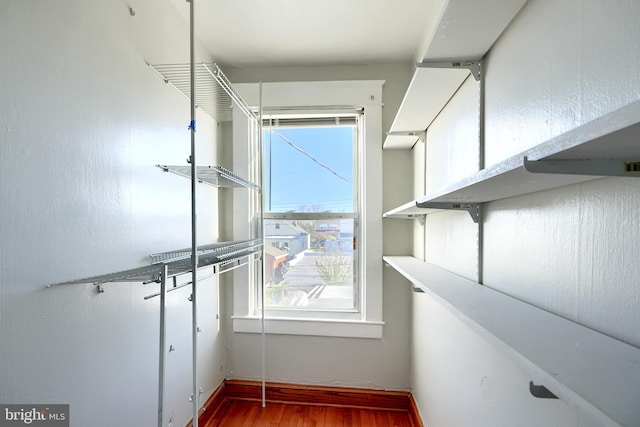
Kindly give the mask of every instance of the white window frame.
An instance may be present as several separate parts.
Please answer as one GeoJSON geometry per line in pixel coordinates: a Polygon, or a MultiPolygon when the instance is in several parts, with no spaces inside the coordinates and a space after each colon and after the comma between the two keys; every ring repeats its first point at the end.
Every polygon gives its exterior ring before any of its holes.
{"type": "MultiPolygon", "coordinates": [[[[377,80],[361,81],[287,82],[262,83],[262,107],[266,109],[297,109],[364,108],[364,140],[359,168],[361,174],[359,194],[361,198],[359,248],[361,252],[360,283],[361,310],[355,318],[349,312],[346,316],[318,317],[304,316],[305,310],[296,310],[296,317],[265,317],[265,331],[269,334],[283,334],[370,338],[382,338],[383,321],[382,316],[382,173],[382,87],[385,81],[377,80]]],[[[260,333],[262,329],[259,312],[255,308],[255,281],[249,269],[234,270],[234,302],[233,331],[241,333],[260,333]]],[[[248,203],[234,196],[234,236],[248,235],[255,219],[250,218],[248,203]]],[[[255,151],[245,144],[233,143],[233,170],[240,174],[251,175],[248,165],[255,164],[255,151]]],[[[260,84],[235,84],[236,88],[249,105],[257,107],[260,103],[260,84]]],[[[236,121],[234,116],[233,129],[234,141],[242,140],[246,127],[241,120],[236,121]]]]}
{"type": "MultiPolygon", "coordinates": [[[[309,113],[305,110],[292,113],[290,109],[283,113],[276,111],[262,114],[265,121],[270,118],[283,120],[282,117],[294,117],[300,127],[313,127],[312,119],[305,124],[305,118],[332,118],[350,116],[354,123],[354,137],[351,141],[354,158],[353,170],[354,178],[352,183],[353,191],[353,212],[269,212],[266,205],[263,220],[269,220],[280,219],[286,221],[306,220],[319,221],[349,219],[353,221],[353,230],[356,241],[356,247],[353,253],[354,257],[354,266],[352,279],[354,306],[350,308],[324,308],[306,309],[302,307],[265,307],[265,316],[271,318],[307,318],[360,320],[362,316],[362,273],[361,268],[363,262],[360,244],[362,229],[360,220],[362,208],[360,193],[363,188],[361,181],[360,168],[363,162],[362,153],[362,148],[364,144],[363,117],[361,107],[356,107],[347,112],[342,108],[338,111],[328,109],[324,112],[315,112],[309,113]]],[[[324,224],[327,230],[338,229],[337,224],[324,224]]],[[[264,199],[268,200],[266,194],[264,199]]]]}

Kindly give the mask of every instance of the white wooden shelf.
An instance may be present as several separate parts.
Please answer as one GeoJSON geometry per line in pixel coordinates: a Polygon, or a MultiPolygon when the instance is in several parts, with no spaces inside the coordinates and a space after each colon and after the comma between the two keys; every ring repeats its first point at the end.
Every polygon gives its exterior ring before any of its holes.
{"type": "Polygon", "coordinates": [[[383,145],[383,149],[404,149],[411,148],[420,138],[419,132],[424,132],[425,130],[460,86],[469,74],[469,70],[461,69],[456,70],[419,68],[415,71],[401,105],[383,145]]]}
{"type": "MultiPolygon", "coordinates": [[[[467,60],[482,58],[523,5],[526,0],[449,0],[438,21],[428,34],[424,44],[425,50],[419,54],[418,61],[467,60]],[[490,17],[482,11],[491,10],[490,17]],[[479,21],[478,16],[484,17],[479,21]]],[[[407,149],[412,147],[420,137],[419,132],[425,131],[470,73],[465,69],[416,68],[406,93],[383,145],[383,149],[407,149]]]]}
{"type": "MultiPolygon", "coordinates": [[[[487,168],[440,190],[423,196],[385,213],[384,218],[413,218],[438,211],[434,209],[419,209],[416,204],[430,202],[441,203],[481,203],[536,192],[595,179],[600,175],[575,175],[572,170],[566,173],[531,173],[524,168],[524,159],[535,160],[573,160],[577,159],[594,161],[609,160],[636,162],[640,160],[640,144],[638,140],[640,133],[640,101],[636,101],[628,105],[603,116],[487,168]]],[[[639,172],[629,172],[628,176],[640,176],[639,172]]]]}
{"type": "Polygon", "coordinates": [[[385,262],[409,280],[415,286],[431,296],[456,317],[529,372],[534,382],[540,382],[566,403],[587,411],[606,425],[630,427],[640,425],[640,349],[553,314],[430,264],[412,257],[384,256],[385,262]]]}

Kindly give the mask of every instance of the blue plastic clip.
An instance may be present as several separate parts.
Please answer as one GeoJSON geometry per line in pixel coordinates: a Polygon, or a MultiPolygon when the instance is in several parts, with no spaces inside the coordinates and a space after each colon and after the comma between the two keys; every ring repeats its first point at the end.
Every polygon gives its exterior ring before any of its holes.
{"type": "Polygon", "coordinates": [[[194,133],[196,130],[195,120],[192,120],[189,125],[188,128],[188,129],[193,131],[194,133]]]}

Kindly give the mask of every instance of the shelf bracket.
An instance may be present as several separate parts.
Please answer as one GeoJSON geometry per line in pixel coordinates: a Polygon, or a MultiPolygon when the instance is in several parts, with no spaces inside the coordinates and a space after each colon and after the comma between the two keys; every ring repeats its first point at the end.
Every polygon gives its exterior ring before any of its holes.
{"type": "Polygon", "coordinates": [[[416,207],[419,208],[431,209],[454,210],[464,210],[468,212],[472,219],[474,223],[478,223],[480,221],[481,213],[481,205],[478,203],[460,203],[438,202],[416,202],[416,207]]]}
{"type": "Polygon", "coordinates": [[[424,130],[415,130],[413,131],[391,131],[387,132],[388,137],[389,136],[414,136],[420,139],[420,141],[424,142],[426,138],[426,131],[424,130]]]}
{"type": "Polygon", "coordinates": [[[414,284],[412,284],[412,291],[415,293],[425,293],[424,289],[414,284]]]}
{"type": "Polygon", "coordinates": [[[462,69],[468,69],[474,77],[476,81],[480,81],[481,75],[481,71],[480,60],[458,60],[456,61],[425,61],[416,63],[416,68],[439,68],[462,69]]]}
{"type": "Polygon", "coordinates": [[[556,174],[606,176],[640,177],[640,161],[600,159],[586,159],[530,160],[525,156],[523,160],[523,165],[526,171],[533,173],[556,174]]]}
{"type": "Polygon", "coordinates": [[[537,398],[550,399],[558,399],[558,397],[543,385],[536,385],[530,380],[529,386],[529,390],[532,396],[537,398]]]}

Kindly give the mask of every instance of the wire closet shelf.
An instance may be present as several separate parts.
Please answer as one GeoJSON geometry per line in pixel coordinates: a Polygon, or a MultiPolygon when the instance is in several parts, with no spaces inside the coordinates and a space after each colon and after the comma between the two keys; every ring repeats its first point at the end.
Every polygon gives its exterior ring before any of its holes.
{"type": "MultiPolygon", "coordinates": [[[[241,177],[226,168],[219,166],[197,166],[196,174],[198,182],[208,184],[217,187],[243,187],[255,190],[260,192],[260,186],[241,177]]],[[[186,178],[191,179],[191,166],[161,165],[156,166],[163,170],[186,178]]]]}
{"type": "MultiPolygon", "coordinates": [[[[151,265],[121,271],[107,274],[94,276],[48,285],[48,288],[65,285],[80,284],[92,284],[97,285],[116,282],[140,282],[144,284],[160,282],[163,270],[167,267],[167,277],[174,277],[192,271],[191,256],[191,248],[177,250],[150,255],[151,265]]],[[[198,268],[213,267],[213,274],[223,273],[261,258],[262,242],[259,238],[250,240],[215,243],[198,247],[198,268]]]]}
{"type": "MultiPolygon", "coordinates": [[[[226,76],[215,62],[209,63],[203,62],[195,65],[195,86],[196,92],[195,101],[196,107],[200,108],[217,121],[230,121],[232,117],[232,108],[234,104],[249,117],[257,121],[256,113],[250,108],[233,86],[226,76]]],[[[148,64],[162,79],[183,94],[186,98],[190,100],[190,64],[148,64]]]]}

